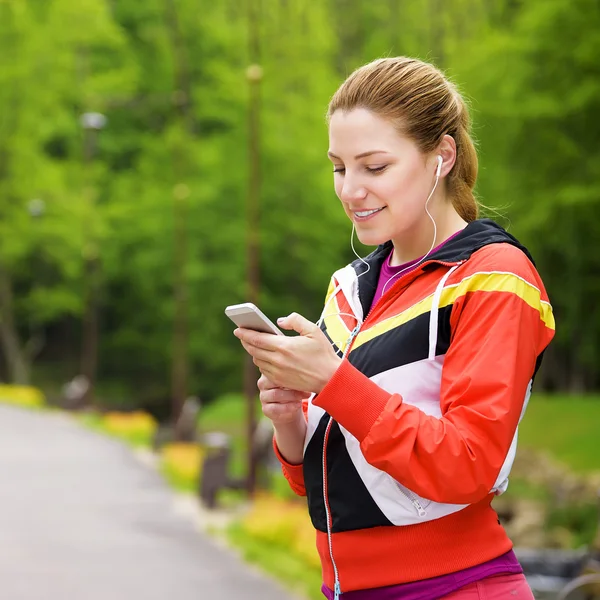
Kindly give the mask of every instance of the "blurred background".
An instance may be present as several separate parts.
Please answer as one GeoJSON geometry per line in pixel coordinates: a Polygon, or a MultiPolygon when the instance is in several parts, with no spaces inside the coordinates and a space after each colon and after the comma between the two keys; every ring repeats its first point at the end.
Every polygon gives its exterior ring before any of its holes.
{"type": "MultiPolygon", "coordinates": [[[[186,403],[199,431],[224,430],[235,448],[232,470],[241,476],[256,468],[245,445],[258,420],[255,392],[256,373],[248,364],[223,310],[225,305],[254,300],[271,319],[296,311],[313,320],[318,317],[331,272],[353,258],[349,243],[350,226],[334,194],[324,117],[329,97],[355,67],[381,56],[408,55],[430,61],[444,70],[470,101],[480,159],[478,193],[487,214],[502,223],[532,251],[554,307],[558,332],[546,355],[522,433],[523,461],[505,517],[517,515],[516,503],[532,505],[543,521],[523,544],[574,548],[593,541],[596,520],[594,491],[599,483],[600,359],[600,5],[597,0],[374,0],[145,0],[0,0],[0,373],[3,397],[14,402],[31,395],[55,407],[86,408],[86,423],[123,432],[127,415],[137,415],[140,434],[122,434],[146,442],[162,427],[175,427],[186,403]],[[547,480],[538,481],[542,463],[549,470],[547,480]]],[[[199,443],[186,459],[195,465],[204,451],[199,443]]],[[[286,499],[281,482],[271,485],[286,499]]],[[[164,439],[182,439],[179,430],[164,439]]]]}

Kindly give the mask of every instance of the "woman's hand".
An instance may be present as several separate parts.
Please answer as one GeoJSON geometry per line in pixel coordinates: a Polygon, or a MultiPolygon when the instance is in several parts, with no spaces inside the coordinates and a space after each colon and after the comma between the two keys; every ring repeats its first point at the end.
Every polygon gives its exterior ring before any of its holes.
{"type": "Polygon", "coordinates": [[[302,412],[302,401],[310,396],[310,393],[303,392],[280,388],[268,379],[265,375],[262,375],[258,381],[258,388],[260,392],[260,398],[263,414],[272,421],[275,427],[279,427],[283,425],[288,425],[297,422],[302,412]]]}
{"type": "Polygon", "coordinates": [[[272,421],[276,443],[280,454],[289,464],[300,464],[303,460],[303,448],[307,425],[302,409],[302,401],[310,395],[308,393],[279,388],[266,377],[262,375],[258,383],[263,414],[272,421]]]}
{"type": "Polygon", "coordinates": [[[278,320],[278,325],[284,329],[297,331],[300,335],[292,337],[269,334],[242,328],[235,329],[234,333],[242,342],[243,346],[251,356],[263,375],[276,387],[294,391],[319,393],[332,377],[341,362],[330,343],[318,326],[295,312],[287,317],[278,320]]]}

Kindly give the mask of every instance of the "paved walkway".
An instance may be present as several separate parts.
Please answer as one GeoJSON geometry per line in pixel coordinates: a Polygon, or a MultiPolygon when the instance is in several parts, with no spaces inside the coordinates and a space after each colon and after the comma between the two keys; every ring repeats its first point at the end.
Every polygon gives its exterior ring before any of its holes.
{"type": "Polygon", "coordinates": [[[244,565],[230,551],[222,549],[196,531],[190,519],[178,513],[176,498],[155,471],[145,466],[125,446],[80,427],[64,415],[27,411],[0,405],[0,597],[9,600],[231,600],[285,600],[292,597],[244,565]]]}

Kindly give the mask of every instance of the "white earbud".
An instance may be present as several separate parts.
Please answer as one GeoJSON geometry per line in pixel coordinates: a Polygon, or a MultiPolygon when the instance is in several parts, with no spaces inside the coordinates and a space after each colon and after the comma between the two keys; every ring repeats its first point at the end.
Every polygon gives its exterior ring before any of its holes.
{"type": "Polygon", "coordinates": [[[436,172],[436,177],[439,177],[441,173],[441,171],[443,164],[443,159],[441,155],[439,155],[437,156],[438,164],[436,172]]]}

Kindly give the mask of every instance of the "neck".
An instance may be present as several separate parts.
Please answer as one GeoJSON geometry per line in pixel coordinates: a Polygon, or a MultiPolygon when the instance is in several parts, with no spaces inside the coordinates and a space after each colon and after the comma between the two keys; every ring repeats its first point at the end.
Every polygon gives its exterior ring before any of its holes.
{"type": "Polygon", "coordinates": [[[393,240],[394,249],[390,261],[390,266],[398,266],[421,257],[456,233],[464,228],[467,224],[458,214],[450,201],[435,203],[438,210],[430,209],[431,214],[436,224],[435,229],[430,218],[425,214],[423,219],[411,230],[404,233],[401,238],[393,240]]]}

